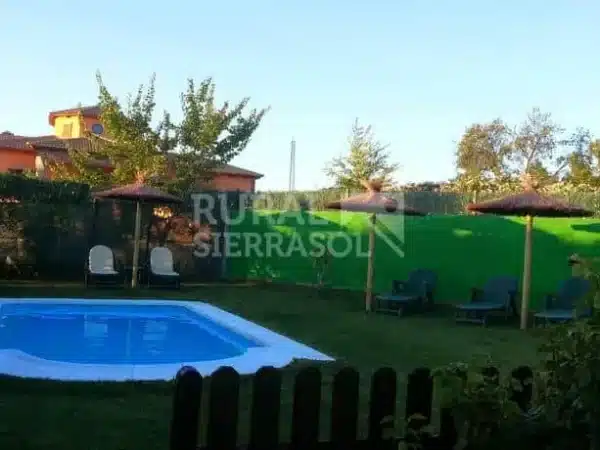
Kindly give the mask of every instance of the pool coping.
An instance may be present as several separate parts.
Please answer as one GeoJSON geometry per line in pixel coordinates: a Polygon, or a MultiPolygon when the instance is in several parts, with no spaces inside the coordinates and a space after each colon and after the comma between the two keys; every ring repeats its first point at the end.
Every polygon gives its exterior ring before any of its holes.
{"type": "Polygon", "coordinates": [[[279,368],[289,365],[294,359],[302,359],[318,361],[335,361],[331,357],[297,341],[203,301],[143,299],[100,299],[66,298],[2,298],[0,302],[0,313],[3,304],[14,303],[62,303],[112,305],[110,304],[181,306],[243,336],[259,342],[262,346],[250,348],[242,354],[231,358],[209,361],[185,361],[173,364],[137,365],[111,365],[71,363],[42,359],[16,349],[0,350],[0,374],[28,378],[40,378],[67,381],[167,381],[173,379],[180,368],[184,366],[193,366],[201,375],[208,376],[222,366],[232,366],[239,374],[252,374],[262,367],[267,366],[279,368]]]}

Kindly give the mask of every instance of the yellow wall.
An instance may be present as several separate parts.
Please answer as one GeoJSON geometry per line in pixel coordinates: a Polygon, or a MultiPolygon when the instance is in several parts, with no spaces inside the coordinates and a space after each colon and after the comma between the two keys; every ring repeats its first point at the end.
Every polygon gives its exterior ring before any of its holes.
{"type": "Polygon", "coordinates": [[[59,117],[56,117],[54,127],[56,137],[67,138],[74,138],[81,137],[83,134],[82,123],[79,116],[63,116],[59,117]],[[72,128],[71,135],[67,135],[63,134],[64,126],[70,124],[72,128]]]}
{"type": "Polygon", "coordinates": [[[100,123],[99,119],[84,117],[86,118],[81,118],[78,116],[75,115],[71,116],[60,116],[55,118],[54,132],[57,137],[66,138],[76,138],[84,136],[84,131],[91,131],[92,126],[95,124],[100,123]],[[72,126],[72,131],[70,136],[63,135],[63,126],[69,124],[72,126]]]}

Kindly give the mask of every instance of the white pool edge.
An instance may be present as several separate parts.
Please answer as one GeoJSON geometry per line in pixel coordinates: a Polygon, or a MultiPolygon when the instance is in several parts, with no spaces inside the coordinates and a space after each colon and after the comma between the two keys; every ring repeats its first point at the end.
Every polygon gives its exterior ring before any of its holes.
{"type": "Polygon", "coordinates": [[[173,379],[180,368],[184,366],[193,366],[201,375],[208,376],[219,368],[225,366],[233,367],[239,374],[252,374],[262,367],[269,366],[280,368],[286,366],[296,359],[303,359],[317,361],[334,361],[334,359],[308,346],[210,304],[199,301],[141,299],[85,299],[63,298],[6,298],[0,300],[0,314],[3,303],[63,303],[109,305],[113,304],[181,306],[186,308],[232,330],[236,333],[259,342],[262,346],[249,349],[241,355],[233,358],[209,361],[192,361],[173,364],[145,365],[97,365],[60,362],[39,358],[18,350],[0,350],[0,374],[19,377],[51,379],[65,381],[163,381],[173,379]]]}

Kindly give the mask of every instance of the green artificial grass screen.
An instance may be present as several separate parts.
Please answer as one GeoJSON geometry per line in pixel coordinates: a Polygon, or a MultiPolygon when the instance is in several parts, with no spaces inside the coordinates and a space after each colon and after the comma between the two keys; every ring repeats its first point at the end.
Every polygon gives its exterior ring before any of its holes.
{"type": "MultiPolygon", "coordinates": [[[[379,292],[389,291],[393,279],[405,279],[411,270],[419,268],[432,269],[438,273],[437,303],[460,303],[468,300],[471,288],[481,286],[490,276],[511,275],[521,278],[523,267],[524,219],[483,215],[477,216],[458,215],[448,216],[406,217],[393,215],[379,215],[375,249],[374,291],[379,292]]],[[[360,290],[364,289],[367,267],[368,229],[368,215],[363,213],[338,212],[272,211],[245,212],[230,228],[230,258],[228,264],[228,275],[233,278],[267,279],[274,282],[314,283],[316,276],[313,258],[307,255],[313,247],[314,242],[329,243],[339,256],[331,258],[325,277],[326,283],[334,287],[360,290]]],[[[592,219],[535,218],[534,223],[531,304],[532,309],[539,309],[546,294],[556,291],[560,282],[571,274],[566,260],[573,252],[588,256],[600,256],[600,221],[592,219]]]]}

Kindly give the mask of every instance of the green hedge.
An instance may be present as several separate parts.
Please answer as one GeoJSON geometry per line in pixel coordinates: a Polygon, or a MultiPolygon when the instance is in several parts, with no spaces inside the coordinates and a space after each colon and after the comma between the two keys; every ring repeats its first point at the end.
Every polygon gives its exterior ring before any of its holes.
{"type": "MultiPolygon", "coordinates": [[[[471,287],[479,286],[490,277],[500,275],[513,275],[521,278],[523,262],[524,224],[522,220],[492,216],[447,215],[419,218],[388,216],[380,216],[380,222],[389,230],[381,235],[399,246],[405,252],[403,257],[398,255],[381,236],[376,241],[374,286],[377,291],[389,290],[392,279],[405,279],[409,271],[416,268],[432,268],[439,276],[438,302],[457,303],[467,301],[471,287]]],[[[230,248],[240,249],[241,255],[229,259],[229,276],[233,278],[269,278],[275,281],[309,283],[315,280],[313,261],[299,250],[300,245],[310,249],[310,236],[320,232],[326,235],[347,234],[365,251],[368,241],[366,216],[358,213],[318,212],[307,213],[294,212],[256,211],[246,213],[241,222],[229,229],[245,236],[239,245],[230,248]],[[284,249],[290,250],[289,254],[266,253],[270,233],[272,241],[282,239],[284,249]],[[308,224],[310,216],[325,219],[319,224],[308,224]],[[248,247],[260,240],[257,248],[263,251],[262,256],[248,247]]],[[[574,252],[591,256],[600,256],[600,221],[596,219],[540,219],[535,220],[533,248],[532,301],[533,309],[540,307],[545,294],[556,291],[559,282],[571,274],[566,259],[574,252]]],[[[327,280],[334,286],[359,290],[364,289],[367,260],[354,252],[344,258],[333,258],[327,280]]]]}
{"type": "MultiPolygon", "coordinates": [[[[308,200],[310,204],[310,209],[318,211],[324,210],[326,203],[347,197],[352,192],[336,189],[327,189],[318,191],[299,191],[289,192],[277,191],[259,192],[255,197],[253,203],[254,209],[261,210],[265,209],[274,210],[298,209],[300,201],[308,200]]],[[[408,205],[432,214],[464,214],[466,204],[472,201],[472,194],[463,193],[437,192],[425,191],[407,191],[405,192],[390,192],[385,194],[393,197],[400,198],[408,205]]],[[[566,201],[573,202],[596,212],[596,216],[600,216],[600,195],[596,193],[581,192],[571,194],[565,198],[566,201]]],[[[494,194],[482,194],[477,197],[481,200],[493,198],[494,194]]]]}
{"type": "Polygon", "coordinates": [[[8,199],[13,198],[22,202],[35,203],[35,202],[80,204],[90,201],[90,189],[88,185],[78,183],[50,181],[25,177],[21,175],[5,174],[0,174],[0,198],[8,199]]]}

